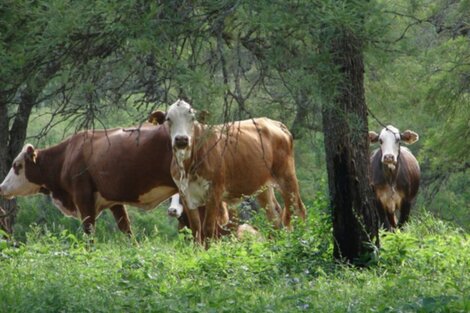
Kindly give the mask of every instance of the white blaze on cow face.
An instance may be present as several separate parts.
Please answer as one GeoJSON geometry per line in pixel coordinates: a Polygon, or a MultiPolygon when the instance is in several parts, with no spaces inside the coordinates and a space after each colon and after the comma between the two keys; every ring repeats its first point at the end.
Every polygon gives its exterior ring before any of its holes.
{"type": "Polygon", "coordinates": [[[177,193],[170,198],[170,205],[167,211],[169,216],[170,216],[178,218],[180,217],[183,211],[183,207],[180,201],[180,197],[179,193],[177,193]]]}
{"type": "Polygon", "coordinates": [[[386,165],[391,169],[395,169],[398,159],[400,151],[400,142],[403,142],[407,144],[411,144],[417,141],[419,138],[418,134],[409,130],[406,131],[401,134],[397,128],[389,124],[386,128],[382,129],[379,136],[374,132],[369,132],[369,138],[371,142],[379,142],[382,155],[381,162],[386,165]]]}
{"type": "Polygon", "coordinates": [[[195,120],[195,112],[188,103],[182,100],[178,100],[169,107],[166,116],[166,120],[168,123],[170,131],[171,142],[177,158],[183,158],[185,159],[189,157],[189,152],[191,148],[193,136],[193,128],[195,120]]]}
{"type": "Polygon", "coordinates": [[[380,131],[379,140],[380,146],[382,153],[382,160],[381,160],[383,164],[391,165],[395,166],[398,158],[400,146],[400,134],[398,129],[390,125],[380,131]]]}
{"type": "Polygon", "coordinates": [[[22,150],[13,162],[12,167],[2,183],[0,185],[0,195],[6,198],[10,199],[16,196],[25,196],[35,194],[39,192],[41,186],[33,183],[28,180],[25,173],[26,169],[26,160],[29,159],[29,162],[35,162],[35,154],[34,147],[29,144],[24,146],[22,150]]]}

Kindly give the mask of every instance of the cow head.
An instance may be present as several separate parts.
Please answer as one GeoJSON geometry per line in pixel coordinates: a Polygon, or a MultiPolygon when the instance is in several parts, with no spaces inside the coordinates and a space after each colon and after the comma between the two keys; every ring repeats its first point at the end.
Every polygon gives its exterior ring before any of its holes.
{"type": "Polygon", "coordinates": [[[177,193],[170,198],[170,205],[167,211],[169,216],[179,218],[183,212],[183,207],[180,201],[180,197],[178,193],[177,193]]]}
{"type": "Polygon", "coordinates": [[[34,148],[31,144],[26,144],[13,162],[12,167],[2,183],[0,185],[0,195],[8,198],[12,198],[16,196],[23,196],[30,195],[40,192],[41,186],[30,181],[27,176],[26,172],[34,171],[35,167],[37,167],[36,162],[36,152],[34,148]]]}
{"type": "Polygon", "coordinates": [[[401,133],[399,131],[397,128],[391,125],[387,125],[380,133],[380,135],[373,131],[369,131],[369,139],[371,143],[379,142],[382,155],[381,162],[385,165],[392,169],[394,169],[397,163],[400,152],[400,143],[403,142],[406,144],[412,144],[416,142],[419,138],[418,134],[410,130],[407,130],[401,133]]]}
{"type": "Polygon", "coordinates": [[[188,103],[182,100],[178,100],[170,106],[166,114],[161,111],[156,111],[151,114],[148,122],[162,124],[166,122],[169,127],[172,147],[176,154],[177,158],[182,157],[185,159],[189,157],[191,149],[194,130],[193,127],[196,120],[195,111],[188,103]]]}

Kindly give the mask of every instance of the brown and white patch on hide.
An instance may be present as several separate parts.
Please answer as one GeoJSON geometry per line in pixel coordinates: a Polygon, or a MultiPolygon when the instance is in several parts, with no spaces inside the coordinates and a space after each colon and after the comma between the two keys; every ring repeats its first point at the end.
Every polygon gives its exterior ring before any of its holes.
{"type": "Polygon", "coordinates": [[[395,214],[398,220],[400,212],[398,210],[401,206],[402,201],[404,198],[404,193],[399,191],[394,187],[389,185],[387,185],[380,187],[376,187],[376,195],[385,210],[390,214],[395,214]]]}
{"type": "Polygon", "coordinates": [[[79,210],[76,209],[72,210],[68,208],[58,199],[53,197],[52,193],[50,196],[50,197],[54,206],[58,208],[64,215],[68,217],[72,217],[80,220],[81,219],[79,210]]]}
{"type": "Polygon", "coordinates": [[[205,205],[207,198],[207,194],[209,190],[211,185],[210,181],[207,180],[200,176],[196,175],[190,178],[185,177],[179,180],[175,181],[177,185],[184,197],[186,201],[188,208],[192,210],[196,209],[200,206],[205,205]]]}

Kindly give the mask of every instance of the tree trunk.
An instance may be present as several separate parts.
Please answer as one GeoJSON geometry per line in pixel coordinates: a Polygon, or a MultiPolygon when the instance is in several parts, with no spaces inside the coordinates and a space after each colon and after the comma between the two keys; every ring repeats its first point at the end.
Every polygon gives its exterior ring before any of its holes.
{"type": "MultiPolygon", "coordinates": [[[[0,180],[2,181],[8,172],[11,165],[11,160],[9,154],[9,147],[8,143],[9,135],[9,124],[7,104],[6,96],[2,93],[0,96],[0,180]]],[[[0,198],[0,229],[10,234],[11,234],[12,230],[12,226],[16,215],[16,209],[17,205],[15,200],[7,200],[1,197],[0,198]]]]}
{"type": "MultiPolygon", "coordinates": [[[[37,76],[30,80],[26,85],[20,96],[20,102],[11,128],[9,131],[8,106],[7,98],[0,95],[0,181],[3,181],[9,170],[13,160],[21,150],[27,135],[27,128],[29,119],[32,109],[36,104],[39,96],[47,84],[50,80],[60,68],[60,63],[56,62],[52,62],[42,70],[37,76]]],[[[16,218],[17,208],[16,200],[7,200],[0,197],[0,208],[3,208],[4,213],[0,215],[0,224],[7,232],[11,233],[16,218]]]]}
{"type": "Polygon", "coordinates": [[[348,32],[342,31],[332,41],[329,49],[332,54],[332,61],[334,66],[339,69],[341,77],[335,88],[335,93],[331,104],[323,106],[323,124],[330,197],[330,202],[333,212],[334,258],[359,264],[379,245],[378,228],[378,218],[374,203],[375,198],[369,182],[368,167],[369,163],[367,109],[364,93],[364,68],[361,43],[354,35],[348,32]]]}

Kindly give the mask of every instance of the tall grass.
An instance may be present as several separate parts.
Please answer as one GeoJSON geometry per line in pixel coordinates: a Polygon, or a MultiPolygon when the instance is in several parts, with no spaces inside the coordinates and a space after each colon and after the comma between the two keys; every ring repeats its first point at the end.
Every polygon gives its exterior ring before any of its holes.
{"type": "Polygon", "coordinates": [[[171,240],[157,232],[141,236],[136,242],[120,235],[98,238],[92,247],[79,236],[65,229],[57,233],[34,226],[27,234],[25,243],[15,248],[3,243],[0,247],[0,312],[470,312],[470,241],[467,233],[427,214],[416,217],[403,231],[382,234],[382,248],[374,265],[361,269],[336,263],[332,258],[331,224],[328,214],[322,212],[318,202],[311,207],[308,222],[298,222],[293,232],[275,231],[266,226],[262,218],[257,218],[255,222],[267,239],[238,241],[234,238],[226,238],[212,244],[210,249],[205,250],[193,245],[184,232],[171,240]]]}

